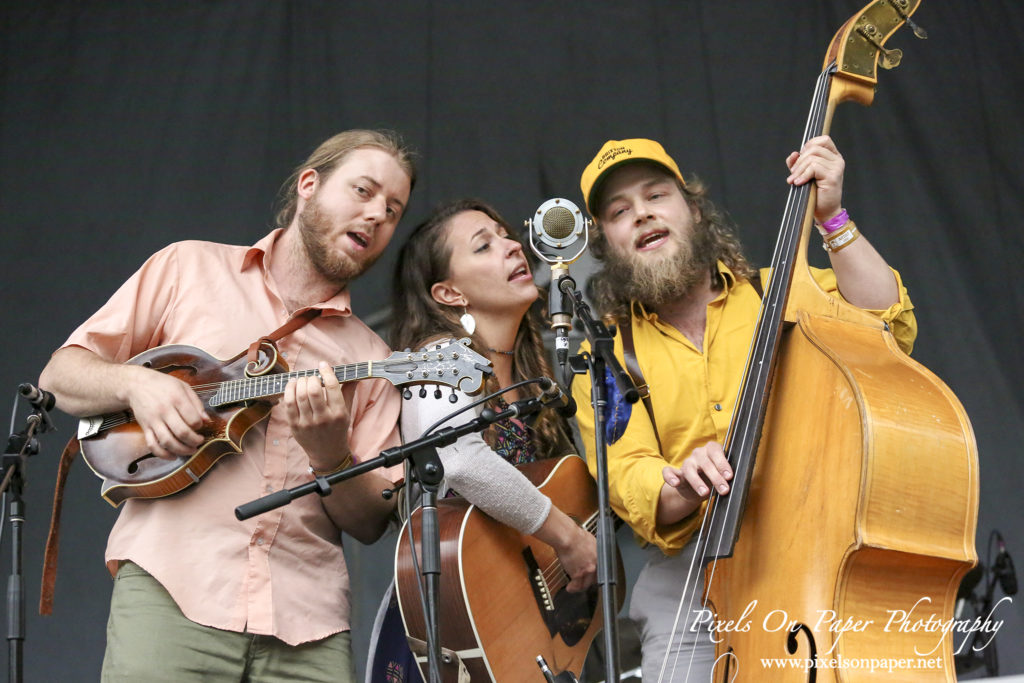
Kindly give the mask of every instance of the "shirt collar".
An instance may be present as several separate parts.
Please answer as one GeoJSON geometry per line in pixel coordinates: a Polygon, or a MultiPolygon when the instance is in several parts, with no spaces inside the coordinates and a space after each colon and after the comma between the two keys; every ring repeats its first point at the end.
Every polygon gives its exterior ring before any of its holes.
{"type": "MultiPolygon", "coordinates": [[[[285,228],[276,228],[246,250],[241,263],[240,272],[243,272],[253,267],[261,267],[265,280],[268,276],[270,256],[273,246],[283,233],[285,228]]],[[[333,315],[348,316],[352,315],[350,289],[346,287],[325,301],[312,305],[307,308],[320,308],[325,316],[333,315]]],[[[293,313],[299,313],[307,309],[302,309],[293,313]]]]}

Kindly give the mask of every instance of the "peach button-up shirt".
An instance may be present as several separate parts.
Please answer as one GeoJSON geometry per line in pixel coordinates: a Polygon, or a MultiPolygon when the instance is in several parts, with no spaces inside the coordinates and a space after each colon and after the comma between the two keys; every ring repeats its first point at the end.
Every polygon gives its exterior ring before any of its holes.
{"type": "MultiPolygon", "coordinates": [[[[243,453],[223,456],[199,483],[167,498],[127,500],[109,536],[105,561],[113,574],[122,560],[132,560],[154,576],[169,592],[187,618],[201,624],[231,631],[272,635],[291,645],[318,640],[349,628],[349,582],[340,535],[316,495],[303,496],[282,507],[240,523],[234,516],[234,507],[274,491],[311,481],[307,456],[290,434],[283,408],[275,407],[268,418],[250,429],[243,441],[243,453]]],[[[84,347],[111,361],[121,362],[158,345],[189,344],[223,360],[234,356],[290,319],[269,271],[270,248],[281,233],[275,230],[250,248],[189,240],[173,244],[156,253],[91,317],[64,344],[84,347]]],[[[352,313],[347,289],[317,306],[323,314],[277,343],[291,370],[314,368],[321,358],[334,365],[386,358],[389,352],[384,342],[352,313]]],[[[376,457],[382,449],[399,444],[396,425],[400,410],[400,394],[386,380],[371,379],[343,385],[351,415],[349,440],[356,462],[376,457]]],[[[400,465],[389,476],[401,477],[400,465]]]]}

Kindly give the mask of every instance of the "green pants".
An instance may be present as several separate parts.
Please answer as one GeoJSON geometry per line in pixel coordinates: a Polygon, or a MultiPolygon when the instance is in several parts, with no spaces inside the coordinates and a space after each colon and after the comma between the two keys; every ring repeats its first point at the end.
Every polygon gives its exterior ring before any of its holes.
{"type": "Polygon", "coordinates": [[[174,683],[197,681],[251,683],[303,681],[331,683],[352,683],[355,679],[351,651],[350,633],[346,631],[318,641],[292,647],[271,636],[226,631],[200,625],[187,619],[161,584],[136,564],[127,561],[120,569],[115,581],[107,630],[107,643],[101,681],[113,683],[127,682],[174,683]]]}

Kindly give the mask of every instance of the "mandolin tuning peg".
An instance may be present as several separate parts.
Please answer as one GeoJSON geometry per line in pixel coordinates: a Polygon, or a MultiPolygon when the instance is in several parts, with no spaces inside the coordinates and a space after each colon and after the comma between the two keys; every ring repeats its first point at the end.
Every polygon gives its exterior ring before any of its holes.
{"type": "Polygon", "coordinates": [[[406,400],[410,400],[412,397],[412,393],[410,389],[406,388],[403,392],[403,398],[406,400]]]}
{"type": "Polygon", "coordinates": [[[449,396],[449,402],[455,404],[458,400],[458,398],[455,391],[455,389],[453,386],[451,394],[449,396]]]}
{"type": "Polygon", "coordinates": [[[439,400],[442,396],[442,392],[440,386],[438,385],[435,390],[434,393],[434,398],[439,400]]]}
{"type": "Polygon", "coordinates": [[[425,387],[426,386],[421,386],[419,392],[418,391],[420,399],[421,398],[425,398],[427,395],[427,391],[425,387]]]}

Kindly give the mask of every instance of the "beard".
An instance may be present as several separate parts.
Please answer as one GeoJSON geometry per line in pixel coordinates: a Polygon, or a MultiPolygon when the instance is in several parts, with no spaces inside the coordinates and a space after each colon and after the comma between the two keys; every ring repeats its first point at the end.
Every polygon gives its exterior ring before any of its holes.
{"type": "Polygon", "coordinates": [[[616,289],[616,298],[622,301],[637,301],[649,310],[683,298],[708,277],[715,262],[712,246],[711,232],[703,220],[695,223],[689,241],[670,229],[668,238],[678,244],[675,253],[663,256],[644,255],[633,251],[622,253],[610,245],[607,250],[602,280],[616,289]]]}
{"type": "MultiPolygon", "coordinates": [[[[332,223],[329,217],[325,216],[321,205],[315,195],[308,200],[298,218],[297,225],[303,246],[308,257],[315,270],[328,281],[342,288],[369,268],[377,259],[379,255],[358,262],[340,249],[334,248],[330,237],[332,223]]],[[[373,234],[373,229],[366,229],[367,234],[373,234]]]]}

